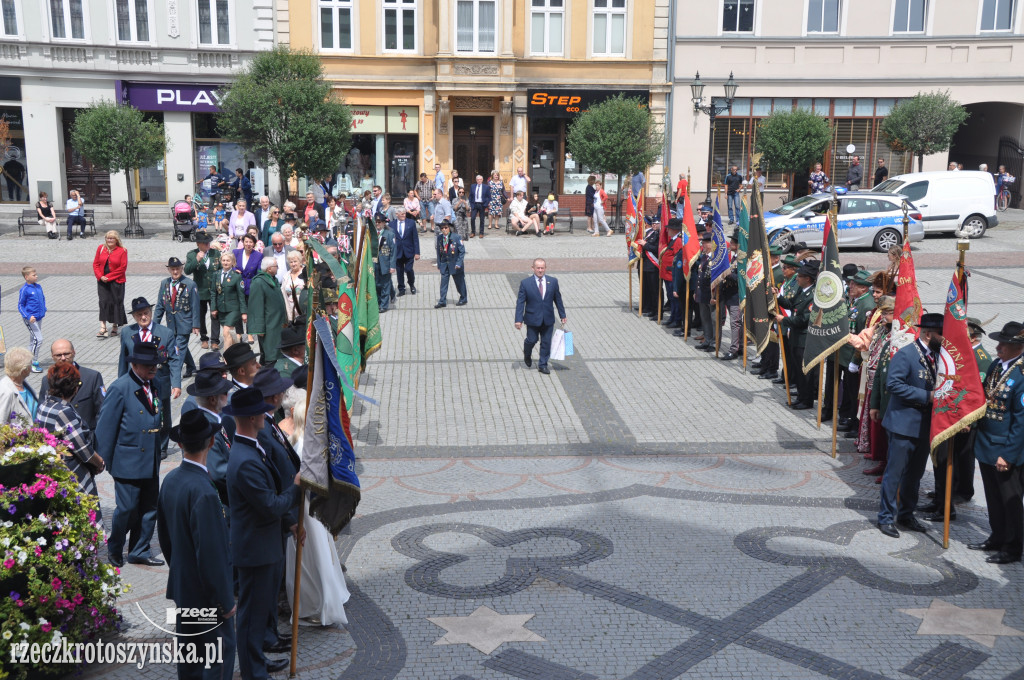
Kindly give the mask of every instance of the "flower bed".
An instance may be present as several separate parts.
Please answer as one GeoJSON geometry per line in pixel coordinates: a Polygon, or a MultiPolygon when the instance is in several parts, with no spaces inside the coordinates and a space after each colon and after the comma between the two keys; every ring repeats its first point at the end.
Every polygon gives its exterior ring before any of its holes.
{"type": "Polygon", "coordinates": [[[57,644],[91,641],[120,629],[121,616],[115,606],[117,597],[124,592],[119,570],[100,560],[99,549],[105,539],[103,528],[97,517],[98,498],[79,492],[77,480],[61,459],[68,454],[64,442],[42,428],[26,428],[6,424],[0,430],[0,628],[0,679],[33,677],[42,673],[63,674],[74,669],[68,665],[52,667],[10,663],[12,645],[23,643],[57,644]]]}

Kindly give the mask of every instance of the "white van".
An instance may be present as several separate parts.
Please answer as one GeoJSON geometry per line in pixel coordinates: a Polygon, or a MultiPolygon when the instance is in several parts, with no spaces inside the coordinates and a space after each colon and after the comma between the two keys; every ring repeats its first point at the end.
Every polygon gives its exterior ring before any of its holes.
{"type": "Polygon", "coordinates": [[[995,185],[993,176],[985,171],[937,171],[905,174],[891,177],[871,190],[875,192],[902,194],[922,213],[925,233],[955,232],[960,236],[975,238],[982,236],[987,228],[995,227],[998,223],[994,200],[995,185]]]}

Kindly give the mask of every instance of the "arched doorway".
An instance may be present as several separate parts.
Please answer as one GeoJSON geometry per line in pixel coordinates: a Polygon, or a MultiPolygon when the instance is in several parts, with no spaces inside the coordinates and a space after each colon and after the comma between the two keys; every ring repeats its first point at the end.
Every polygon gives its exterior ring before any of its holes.
{"type": "Polygon", "coordinates": [[[964,105],[971,115],[954,136],[949,153],[948,162],[962,163],[965,170],[977,170],[982,163],[987,164],[990,172],[994,172],[998,168],[1000,141],[1001,137],[1010,137],[1019,140],[1024,139],[1024,108],[1021,104],[1005,102],[983,102],[964,105]]]}

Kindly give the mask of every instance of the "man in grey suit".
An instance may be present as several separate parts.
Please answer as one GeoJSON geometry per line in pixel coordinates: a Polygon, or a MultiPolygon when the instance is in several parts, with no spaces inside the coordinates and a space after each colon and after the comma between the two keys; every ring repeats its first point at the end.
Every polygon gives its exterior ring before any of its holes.
{"type": "Polygon", "coordinates": [[[546,261],[538,257],[533,263],[533,275],[522,280],[519,287],[515,315],[515,328],[520,330],[525,322],[528,329],[524,345],[524,361],[528,368],[532,365],[532,351],[539,338],[540,344],[538,370],[544,374],[549,374],[548,361],[555,317],[553,307],[557,307],[560,320],[564,326],[567,320],[557,279],[546,276],[546,261]]]}
{"type": "MultiPolygon", "coordinates": [[[[178,258],[172,257],[168,260],[167,267],[170,276],[161,282],[153,318],[159,325],[166,314],[166,325],[174,335],[174,352],[182,357],[186,371],[185,379],[194,374],[196,366],[188,348],[189,334],[200,335],[200,301],[198,291],[194,282],[183,274],[184,265],[178,258]]],[[[180,396],[180,386],[172,398],[180,396]]]]}
{"type": "MultiPolygon", "coordinates": [[[[71,403],[83,422],[94,434],[98,415],[105,393],[102,375],[97,371],[82,366],[75,362],[75,350],[70,340],[64,339],[58,339],[51,344],[51,356],[55,364],[62,363],[71,363],[79,370],[81,385],[71,403]]],[[[43,375],[40,391],[40,398],[45,398],[49,388],[47,374],[43,375]]]]}

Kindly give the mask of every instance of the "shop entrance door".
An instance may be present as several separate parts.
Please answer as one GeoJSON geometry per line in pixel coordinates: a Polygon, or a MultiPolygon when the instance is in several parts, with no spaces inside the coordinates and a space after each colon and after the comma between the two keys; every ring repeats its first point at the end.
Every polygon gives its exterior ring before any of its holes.
{"type": "Polygon", "coordinates": [[[467,185],[474,182],[477,174],[481,175],[487,180],[494,167],[494,118],[477,116],[453,116],[453,126],[454,166],[467,185]]]}
{"type": "MultiPolygon", "coordinates": [[[[62,118],[64,145],[65,169],[68,190],[77,189],[82,192],[87,205],[111,205],[110,174],[96,168],[77,151],[73,148],[71,140],[71,130],[76,113],[75,109],[62,109],[62,118]]],[[[63,206],[66,196],[50,196],[51,202],[59,206],[63,206]]]]}

